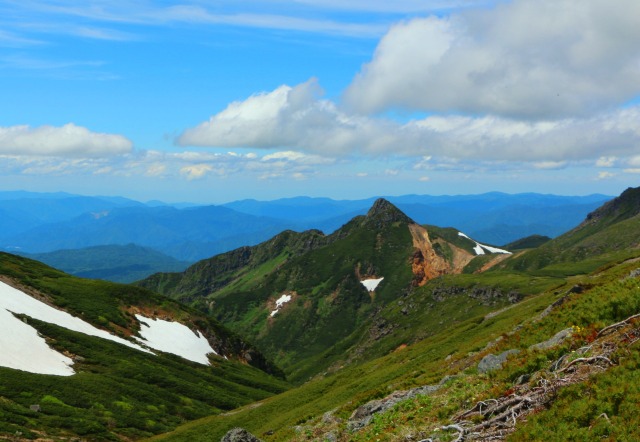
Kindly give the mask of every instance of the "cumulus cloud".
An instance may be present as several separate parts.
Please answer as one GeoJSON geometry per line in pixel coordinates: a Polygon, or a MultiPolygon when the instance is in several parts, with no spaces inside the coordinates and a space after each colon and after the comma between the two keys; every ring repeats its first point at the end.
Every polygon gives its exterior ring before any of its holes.
{"type": "Polygon", "coordinates": [[[185,166],[180,169],[180,173],[184,176],[189,180],[200,179],[212,171],[213,171],[213,167],[208,164],[196,164],[194,165],[185,166]]]}
{"type": "Polygon", "coordinates": [[[123,136],[119,135],[93,132],[86,128],[70,123],[60,127],[48,126],[42,126],[34,128],[25,125],[5,127],[0,127],[0,155],[62,156],[91,158],[96,157],[119,155],[130,152],[133,147],[132,142],[123,136]]]}
{"type": "Polygon", "coordinates": [[[482,116],[436,115],[403,123],[382,118],[348,114],[330,101],[318,98],[318,87],[315,79],[294,87],[282,86],[271,92],[255,95],[242,102],[235,102],[219,113],[194,128],[186,130],[178,139],[179,144],[216,147],[282,148],[287,150],[265,156],[262,160],[275,162],[295,159],[300,162],[320,162],[321,158],[365,154],[372,156],[400,155],[416,157],[438,156],[459,159],[473,159],[499,161],[525,161],[536,162],[538,168],[556,168],[565,166],[563,162],[590,159],[601,163],[614,156],[627,156],[636,154],[640,143],[640,105],[587,117],[536,121],[521,120],[491,115],[482,116]]]}
{"type": "Polygon", "coordinates": [[[322,92],[316,80],[312,79],[294,87],[284,85],[272,91],[254,95],[244,101],[231,103],[227,108],[195,127],[186,130],[176,139],[179,145],[188,146],[278,148],[302,149],[325,155],[339,155],[355,148],[365,150],[384,150],[389,132],[393,130],[395,123],[346,114],[330,101],[318,98],[322,92]]]}
{"type": "Polygon", "coordinates": [[[614,4],[606,0],[516,0],[500,3],[492,9],[469,10],[447,17],[419,18],[397,24],[381,39],[372,59],[354,79],[345,94],[345,101],[357,111],[368,113],[393,108],[499,115],[524,119],[545,119],[587,115],[632,99],[640,93],[640,10],[640,2],[633,0],[618,0],[614,4]]]}
{"type": "Polygon", "coordinates": [[[595,164],[598,167],[612,167],[615,165],[616,161],[616,157],[599,157],[595,164]]]}
{"type": "Polygon", "coordinates": [[[606,171],[602,171],[598,173],[598,175],[597,179],[599,180],[603,180],[612,178],[616,176],[616,174],[606,171]]]}

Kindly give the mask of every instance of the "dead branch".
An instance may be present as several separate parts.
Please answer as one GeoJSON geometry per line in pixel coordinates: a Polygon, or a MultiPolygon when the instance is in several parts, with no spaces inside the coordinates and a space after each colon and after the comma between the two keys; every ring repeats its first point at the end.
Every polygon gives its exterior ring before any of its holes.
{"type": "Polygon", "coordinates": [[[457,415],[452,419],[458,423],[463,418],[468,417],[479,414],[480,415],[485,415],[487,409],[489,409],[491,405],[487,404],[487,402],[492,402],[494,406],[498,405],[499,401],[495,399],[489,399],[485,401],[481,401],[477,402],[475,406],[469,410],[457,415]],[[482,411],[483,407],[486,407],[485,412],[482,411]]]}
{"type": "Polygon", "coordinates": [[[621,327],[630,323],[633,319],[640,318],[640,314],[635,314],[637,315],[633,315],[626,319],[617,323],[605,327],[598,332],[597,337],[601,337],[603,335],[607,332],[621,327]]]}
{"type": "Polygon", "coordinates": [[[461,426],[456,424],[451,424],[453,425],[449,425],[441,427],[441,430],[445,431],[450,430],[454,430],[458,431],[458,435],[456,439],[452,442],[462,442],[464,437],[465,431],[461,426]]]}
{"type": "Polygon", "coordinates": [[[478,431],[483,429],[488,428],[494,425],[509,426],[506,421],[509,417],[513,417],[516,412],[528,405],[534,402],[531,398],[523,397],[520,402],[517,403],[510,407],[505,411],[488,420],[477,425],[470,430],[473,431],[478,431]]]}
{"type": "Polygon", "coordinates": [[[610,359],[604,356],[592,356],[594,357],[582,358],[578,358],[570,362],[567,366],[557,372],[561,373],[566,371],[571,367],[576,364],[582,362],[589,363],[589,364],[596,361],[601,360],[607,363],[611,366],[615,365],[614,364],[610,359]]]}

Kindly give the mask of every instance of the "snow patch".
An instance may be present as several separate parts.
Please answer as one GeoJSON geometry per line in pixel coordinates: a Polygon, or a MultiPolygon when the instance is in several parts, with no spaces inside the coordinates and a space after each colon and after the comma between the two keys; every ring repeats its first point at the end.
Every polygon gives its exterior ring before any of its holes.
{"type": "Polygon", "coordinates": [[[157,319],[148,318],[142,315],[136,314],[136,317],[141,324],[140,335],[144,338],[138,340],[151,348],[161,351],[174,354],[195,362],[205,365],[210,365],[207,355],[211,353],[217,354],[211,346],[206,338],[198,332],[194,332],[186,326],[178,322],[174,322],[157,319]]]}
{"type": "Polygon", "coordinates": [[[39,335],[35,329],[17,318],[7,310],[0,307],[0,320],[3,325],[0,335],[0,366],[25,371],[32,373],[63,376],[71,376],[75,373],[72,367],[74,361],[49,347],[44,338],[39,335]]]}
{"type": "Polygon", "coordinates": [[[292,297],[291,295],[284,294],[277,300],[276,301],[276,309],[271,312],[270,316],[273,317],[277,314],[282,306],[290,301],[291,301],[292,297]]]}
{"type": "Polygon", "coordinates": [[[373,292],[384,278],[385,277],[382,277],[378,279],[367,279],[360,281],[365,287],[369,292],[373,292]]]}
{"type": "Polygon", "coordinates": [[[64,376],[69,376],[75,373],[71,367],[73,360],[50,348],[34,328],[15,317],[12,313],[21,314],[74,331],[116,342],[138,350],[150,353],[151,352],[133,343],[99,329],[80,319],[46,304],[0,281],[0,319],[2,326],[2,333],[0,333],[0,366],[8,367],[39,374],[52,374],[64,376]]]}
{"type": "Polygon", "coordinates": [[[458,232],[459,236],[466,238],[472,241],[476,244],[474,248],[476,255],[485,255],[485,250],[490,253],[511,254],[513,253],[506,250],[493,247],[489,246],[479,243],[468,236],[462,232],[458,232]]]}

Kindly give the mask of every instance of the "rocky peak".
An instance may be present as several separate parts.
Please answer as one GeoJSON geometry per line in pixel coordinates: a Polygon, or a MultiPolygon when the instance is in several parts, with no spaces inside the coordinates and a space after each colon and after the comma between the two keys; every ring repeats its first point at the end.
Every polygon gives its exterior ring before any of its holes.
{"type": "Polygon", "coordinates": [[[618,197],[613,199],[594,211],[588,214],[584,224],[595,224],[603,221],[607,224],[611,224],[617,222],[630,218],[640,213],[640,187],[636,188],[628,188],[618,197]]]}
{"type": "Polygon", "coordinates": [[[365,218],[364,223],[365,224],[373,225],[377,227],[381,227],[396,222],[400,222],[408,224],[415,224],[415,222],[394,205],[384,198],[380,198],[375,201],[365,218]]]}

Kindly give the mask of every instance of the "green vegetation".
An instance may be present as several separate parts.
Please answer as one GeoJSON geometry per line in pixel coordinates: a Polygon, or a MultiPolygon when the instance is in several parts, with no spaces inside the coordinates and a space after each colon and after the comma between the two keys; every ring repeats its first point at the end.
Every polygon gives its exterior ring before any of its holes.
{"type": "Polygon", "coordinates": [[[13,284],[24,290],[46,297],[51,302],[90,323],[123,337],[137,333],[137,324],[132,311],[159,312],[196,328],[215,342],[217,348],[234,361],[214,356],[211,367],[195,363],[170,354],[158,356],[141,352],[113,342],[78,333],[24,316],[22,320],[36,328],[52,347],[74,358],[75,375],[68,377],[40,375],[0,367],[0,435],[14,435],[19,431],[24,438],[34,438],[41,432],[53,436],[78,436],[95,440],[113,440],[145,437],[167,431],[186,421],[232,409],[286,390],[289,386],[284,381],[266,374],[264,370],[277,374],[282,373],[236,335],[201,313],[143,289],[101,281],[87,280],[73,277],[34,261],[7,254],[0,254],[0,273],[13,284]],[[242,362],[247,354],[257,368],[242,362]],[[30,405],[39,405],[40,411],[31,410],[30,405]]]}
{"type": "MultiPolygon", "coordinates": [[[[640,392],[637,387],[640,358],[638,321],[632,322],[597,348],[609,348],[613,368],[589,368],[599,357],[590,358],[596,349],[590,347],[603,327],[640,313],[640,290],[637,279],[639,230],[633,204],[620,204],[615,201],[595,213],[586,224],[559,238],[505,261],[504,265],[483,273],[442,276],[422,286],[399,292],[396,297],[370,311],[369,321],[361,323],[349,337],[330,349],[292,367],[329,360],[329,369],[297,388],[263,401],[258,408],[247,407],[232,415],[204,418],[156,439],[172,441],[216,440],[232,427],[242,426],[267,441],[354,440],[367,441],[416,440],[430,438],[446,441],[457,439],[453,418],[481,401],[504,401],[518,391],[527,392],[566,375],[566,387],[556,383],[526,423],[519,423],[511,440],[588,440],[596,437],[611,440],[635,440],[639,438],[637,410],[640,392]],[[355,409],[371,400],[383,398],[396,391],[437,384],[447,376],[454,376],[433,394],[408,399],[373,417],[370,423],[356,433],[350,430],[347,422],[355,409]],[[480,373],[476,365],[489,353],[497,354],[516,349],[499,370],[480,373]],[[551,365],[562,362],[566,367],[579,359],[582,354],[588,366],[553,374],[551,365]],[[571,330],[567,339],[543,349],[531,347],[548,340],[562,330],[571,330]]],[[[432,238],[452,239],[453,231],[445,229],[432,233],[432,238]]],[[[471,421],[479,424],[483,418],[477,414],[471,421]]],[[[448,254],[444,246],[440,255],[448,254]]],[[[289,280],[295,273],[284,276],[289,280]]]]}
{"type": "MultiPolygon", "coordinates": [[[[263,401],[260,407],[242,409],[232,416],[213,417],[194,422],[156,440],[193,441],[215,440],[233,426],[243,426],[267,441],[316,440],[331,431],[339,440],[399,440],[410,434],[424,438],[449,423],[454,415],[478,402],[508,394],[518,377],[550,366],[554,360],[588,343],[594,331],[640,311],[640,291],[636,278],[625,278],[638,264],[626,262],[580,278],[574,278],[564,286],[544,291],[494,315],[482,315],[433,330],[431,335],[405,348],[400,348],[374,361],[351,365],[282,394],[263,401]],[[370,400],[386,396],[394,391],[437,383],[446,375],[456,375],[434,394],[410,399],[375,417],[369,425],[353,434],[345,422],[356,408],[370,400]],[[502,370],[480,375],[474,367],[487,352],[498,353],[514,347],[522,352],[509,360],[502,370]],[[559,331],[572,326],[578,330],[570,340],[559,346],[544,351],[528,349],[531,345],[544,341],[559,331]],[[592,287],[585,292],[566,295],[574,282],[592,287]],[[539,315],[548,306],[563,296],[569,297],[546,316],[539,315]],[[322,415],[331,410],[339,421],[323,420],[322,415]]],[[[609,426],[609,434],[632,440],[638,437],[638,427],[625,425],[638,419],[634,412],[640,396],[636,384],[640,352],[637,343],[615,358],[623,357],[620,366],[596,376],[586,384],[574,385],[558,392],[559,403],[539,412],[512,436],[516,440],[585,440],[585,433],[591,425],[609,426]],[[623,384],[616,381],[619,375],[630,382],[623,384]],[[605,412],[609,418],[599,422],[598,416],[605,412]],[[583,410],[573,419],[573,410],[583,410]]]]}
{"type": "Polygon", "coordinates": [[[517,240],[505,245],[504,248],[511,251],[516,250],[529,249],[538,247],[552,240],[548,236],[538,235],[532,235],[527,237],[517,240]]]}
{"type": "Polygon", "coordinates": [[[29,254],[23,255],[42,262],[75,276],[107,280],[115,282],[129,283],[145,278],[152,274],[163,271],[183,271],[190,263],[180,261],[152,249],[139,246],[132,244],[127,245],[112,245],[98,246],[69,250],[60,250],[47,253],[29,254]]]}
{"type": "MultiPolygon", "coordinates": [[[[9,256],[0,261],[0,272],[50,295],[53,301],[117,332],[133,324],[127,306],[138,305],[160,309],[204,329],[217,327],[234,342],[242,342],[201,312],[211,312],[223,323],[251,339],[283,368],[294,388],[249,366],[216,359],[214,367],[202,367],[171,356],[156,357],[127,350],[126,361],[120,361],[115,344],[100,342],[27,318],[54,346],[80,356],[79,374],[54,385],[38,374],[25,377],[35,395],[25,398],[15,379],[0,388],[0,414],[7,416],[5,434],[18,429],[21,422],[63,435],[62,416],[79,436],[82,422],[103,427],[91,429],[97,438],[123,437],[138,438],[177,428],[152,440],[203,442],[219,439],[230,429],[241,425],[267,442],[326,440],[348,441],[455,440],[459,432],[451,423],[487,430],[500,413],[482,415],[476,404],[500,404],[526,396],[529,402],[509,416],[519,419],[511,440],[639,440],[637,409],[640,360],[640,321],[632,319],[600,337],[600,329],[640,313],[640,287],[638,279],[640,205],[633,189],[590,215],[587,222],[565,235],[507,259],[501,264],[479,274],[492,257],[474,257],[462,274],[440,276],[425,283],[413,272],[420,261],[406,216],[386,202],[378,202],[366,217],[357,217],[331,235],[286,232],[259,246],[244,248],[197,263],[182,274],[160,274],[141,283],[198,308],[201,313],[140,288],[122,288],[71,278],[44,266],[17,264],[9,256]],[[435,391],[410,397],[377,414],[360,431],[350,429],[350,416],[367,402],[428,384],[435,391]],[[502,366],[486,371],[477,366],[486,355],[510,354],[502,366]],[[65,381],[96,392],[87,404],[69,394],[65,381]],[[363,278],[385,278],[371,294],[359,283],[363,278]],[[277,299],[285,294],[292,298],[273,315],[277,299]],[[538,346],[561,332],[564,337],[553,344],[538,346]],[[152,392],[136,394],[139,380],[152,392]],[[35,402],[43,408],[39,414],[27,408],[35,402]]],[[[437,255],[450,261],[460,249],[473,249],[474,242],[459,236],[455,229],[428,228],[437,255]]],[[[263,359],[264,370],[278,371],[263,359]]]]}

